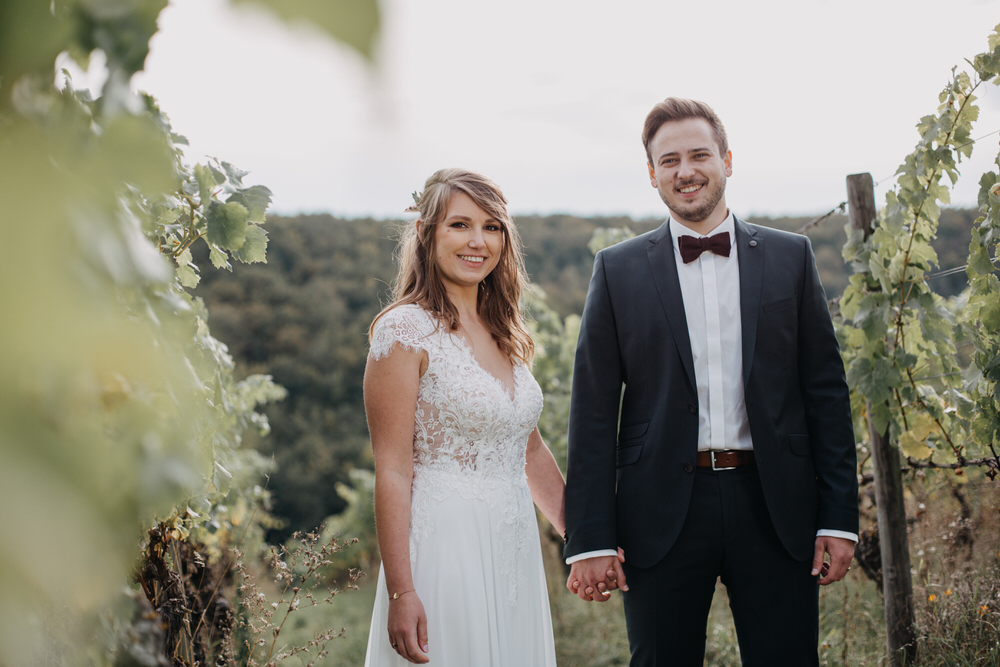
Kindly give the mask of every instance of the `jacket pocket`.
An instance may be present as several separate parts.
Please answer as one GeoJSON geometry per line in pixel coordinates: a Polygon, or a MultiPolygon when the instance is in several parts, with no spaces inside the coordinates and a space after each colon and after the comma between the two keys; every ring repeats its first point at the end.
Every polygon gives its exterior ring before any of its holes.
{"type": "Polygon", "coordinates": [[[647,421],[633,424],[620,426],[617,442],[620,444],[625,442],[643,437],[647,431],[649,422],[647,421]]]}
{"type": "Polygon", "coordinates": [[[763,312],[771,312],[796,305],[797,301],[796,297],[792,297],[764,304],[762,306],[763,312]]]}
{"type": "Polygon", "coordinates": [[[811,445],[809,435],[790,434],[788,435],[789,447],[792,453],[801,456],[807,456],[811,455],[811,445]]]}
{"type": "Polygon", "coordinates": [[[640,444],[617,449],[616,464],[618,468],[636,463],[640,458],[644,444],[640,443],[640,444]]]}

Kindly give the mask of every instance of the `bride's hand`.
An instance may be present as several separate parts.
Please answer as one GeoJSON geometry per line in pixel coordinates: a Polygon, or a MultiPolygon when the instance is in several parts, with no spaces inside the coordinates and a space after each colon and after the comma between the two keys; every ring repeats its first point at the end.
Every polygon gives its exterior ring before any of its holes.
{"type": "Polygon", "coordinates": [[[427,655],[428,649],[427,620],[423,606],[416,592],[411,592],[389,602],[388,627],[389,640],[394,650],[405,659],[414,663],[421,664],[429,662],[427,655]]]}

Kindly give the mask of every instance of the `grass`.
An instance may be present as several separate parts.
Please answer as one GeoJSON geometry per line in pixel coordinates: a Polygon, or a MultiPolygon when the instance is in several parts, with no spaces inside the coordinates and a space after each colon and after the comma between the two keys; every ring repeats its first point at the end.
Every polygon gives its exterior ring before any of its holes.
{"type": "MultiPolygon", "coordinates": [[[[342,630],[341,636],[334,639],[327,645],[328,657],[315,662],[316,666],[363,667],[367,645],[368,635],[374,602],[377,577],[372,573],[357,582],[358,588],[341,590],[331,603],[296,609],[281,632],[281,645],[304,646],[317,634],[328,629],[342,630]]],[[[285,667],[308,664],[315,659],[315,654],[311,652],[292,657],[281,663],[285,667]]]]}

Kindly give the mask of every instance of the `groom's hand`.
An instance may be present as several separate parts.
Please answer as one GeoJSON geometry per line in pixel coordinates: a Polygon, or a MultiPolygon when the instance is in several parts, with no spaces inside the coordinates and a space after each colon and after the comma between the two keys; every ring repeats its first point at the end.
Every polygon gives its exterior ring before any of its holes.
{"type": "Polygon", "coordinates": [[[820,536],[816,538],[812,574],[821,578],[817,581],[821,585],[826,585],[841,580],[846,574],[849,569],[854,553],[855,545],[853,541],[842,538],[830,536],[820,536]],[[825,554],[829,554],[830,558],[829,562],[824,562],[825,554]]]}
{"type": "Polygon", "coordinates": [[[610,599],[611,591],[620,588],[627,592],[628,588],[621,564],[624,560],[624,555],[619,547],[618,556],[600,556],[577,561],[572,564],[570,574],[567,580],[567,589],[585,601],[595,601],[602,602],[610,599]]]}

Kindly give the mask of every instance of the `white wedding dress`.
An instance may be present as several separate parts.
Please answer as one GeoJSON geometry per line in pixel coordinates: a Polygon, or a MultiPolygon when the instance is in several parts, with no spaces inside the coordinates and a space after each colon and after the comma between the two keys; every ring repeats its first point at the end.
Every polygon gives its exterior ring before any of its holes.
{"type": "MultiPolygon", "coordinates": [[[[525,472],[526,444],[541,412],[544,397],[526,365],[515,363],[513,397],[499,380],[479,366],[468,343],[417,305],[404,305],[391,310],[377,322],[369,352],[374,359],[384,358],[399,346],[428,353],[429,364],[419,383],[414,432],[414,470],[411,495],[410,556],[414,586],[427,614],[429,664],[436,667],[554,667],[556,663],[550,612],[535,514],[525,472]]],[[[401,667],[411,665],[391,648],[387,631],[389,600],[384,575],[380,570],[365,665],[369,667],[401,667]]]]}

